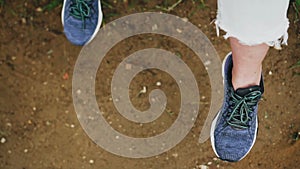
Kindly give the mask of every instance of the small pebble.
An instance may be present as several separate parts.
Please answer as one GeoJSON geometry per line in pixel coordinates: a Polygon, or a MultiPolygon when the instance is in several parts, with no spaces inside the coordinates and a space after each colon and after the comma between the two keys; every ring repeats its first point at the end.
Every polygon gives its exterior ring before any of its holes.
{"type": "Polygon", "coordinates": [[[70,125],[71,128],[75,128],[75,125],[73,124],[70,125]]]}
{"type": "Polygon", "coordinates": [[[212,163],[213,162],[208,162],[207,165],[211,165],[212,163]]]}
{"type": "Polygon", "coordinates": [[[125,67],[126,70],[131,70],[132,69],[132,65],[130,64],[126,64],[125,67]]]}
{"type": "Polygon", "coordinates": [[[181,30],[177,28],[176,30],[178,33],[182,33],[182,30],[181,30]]]}
{"type": "Polygon", "coordinates": [[[51,48],[48,52],[47,50],[47,54],[49,55],[53,53],[53,50],[51,48]]]}
{"type": "Polygon", "coordinates": [[[13,152],[10,150],[8,150],[8,154],[11,154],[13,152]]]}
{"type": "Polygon", "coordinates": [[[185,22],[188,22],[188,18],[183,18],[181,19],[185,22]]]}
{"type": "Polygon", "coordinates": [[[161,86],[161,82],[157,81],[159,82],[156,82],[156,86],[161,86]]]}
{"type": "Polygon", "coordinates": [[[179,157],[178,156],[178,153],[174,153],[171,155],[175,158],[179,157]]]}
{"type": "Polygon", "coordinates": [[[94,164],[94,160],[89,160],[90,165],[91,164],[94,164]]]}
{"type": "Polygon", "coordinates": [[[211,62],[212,61],[208,60],[204,62],[204,65],[207,66],[211,64],[211,62]]]}
{"type": "Polygon", "coordinates": [[[46,121],[46,125],[49,126],[52,124],[48,121],[46,121]]]}
{"type": "Polygon", "coordinates": [[[27,19],[23,18],[21,20],[23,24],[26,24],[26,20],[27,19]]]}
{"type": "Polygon", "coordinates": [[[270,72],[267,74],[272,75],[272,71],[268,71],[270,72]]]}
{"type": "Polygon", "coordinates": [[[200,165],[200,167],[199,165],[200,169],[208,169],[208,166],[204,165],[200,165]]]}
{"type": "Polygon", "coordinates": [[[6,141],[6,140],[3,136],[0,141],[3,145],[6,141]]]}
{"type": "Polygon", "coordinates": [[[39,8],[36,8],[37,13],[38,12],[42,12],[43,11],[41,7],[37,7],[39,8]]]}
{"type": "Polygon", "coordinates": [[[27,153],[28,151],[28,149],[24,149],[24,153],[27,153]]]}
{"type": "Polygon", "coordinates": [[[142,91],[141,89],[140,93],[146,93],[147,91],[147,90],[146,86],[143,86],[142,91]]]}
{"type": "Polygon", "coordinates": [[[156,24],[152,26],[152,31],[154,31],[158,29],[158,28],[157,24],[156,24]]]}

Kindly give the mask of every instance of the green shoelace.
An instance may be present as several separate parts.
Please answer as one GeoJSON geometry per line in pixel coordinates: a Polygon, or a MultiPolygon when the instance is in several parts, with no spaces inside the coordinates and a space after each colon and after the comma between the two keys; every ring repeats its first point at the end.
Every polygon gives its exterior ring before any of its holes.
{"type": "Polygon", "coordinates": [[[89,2],[92,0],[74,0],[70,7],[70,14],[75,18],[83,21],[83,27],[85,30],[85,22],[86,18],[90,17],[91,7],[90,9],[89,2]]]}
{"type": "Polygon", "coordinates": [[[254,106],[256,106],[261,97],[262,93],[259,91],[253,91],[243,97],[240,96],[233,92],[231,92],[229,106],[229,112],[232,112],[227,114],[228,118],[227,120],[227,124],[233,127],[241,129],[245,129],[249,127],[249,126],[248,122],[251,120],[250,113],[254,111],[253,110],[254,106]]]}

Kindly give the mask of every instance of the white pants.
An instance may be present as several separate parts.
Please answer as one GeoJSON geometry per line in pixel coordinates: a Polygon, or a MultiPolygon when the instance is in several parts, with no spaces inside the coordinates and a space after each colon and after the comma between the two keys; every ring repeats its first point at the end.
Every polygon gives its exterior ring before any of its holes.
{"type": "Polygon", "coordinates": [[[288,35],[287,30],[289,26],[289,22],[287,16],[287,11],[289,3],[289,0],[222,0],[218,0],[218,7],[217,18],[215,22],[217,30],[217,34],[219,35],[219,28],[223,29],[226,33],[225,38],[234,37],[238,39],[242,44],[249,45],[255,45],[265,43],[270,46],[274,46],[276,49],[280,49],[280,44],[287,44],[288,35]]]}

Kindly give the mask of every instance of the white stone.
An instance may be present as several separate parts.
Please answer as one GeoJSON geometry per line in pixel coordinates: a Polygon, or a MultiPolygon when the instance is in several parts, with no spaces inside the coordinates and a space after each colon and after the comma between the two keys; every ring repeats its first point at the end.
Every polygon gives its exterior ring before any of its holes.
{"type": "Polygon", "coordinates": [[[200,165],[200,167],[199,165],[200,169],[208,169],[208,166],[204,165],[200,165]]]}
{"type": "Polygon", "coordinates": [[[268,71],[270,72],[267,74],[272,75],[272,71],[268,71]]]}
{"type": "Polygon", "coordinates": [[[156,86],[161,86],[161,82],[159,80],[157,83],[156,81],[156,86]]]}
{"type": "Polygon", "coordinates": [[[126,64],[125,67],[126,70],[131,70],[132,69],[132,65],[130,64],[126,64]]]}
{"type": "Polygon", "coordinates": [[[146,93],[147,91],[147,90],[146,86],[143,86],[142,91],[141,89],[140,93],[146,93]]]}
{"type": "Polygon", "coordinates": [[[178,153],[173,153],[172,156],[176,158],[178,157],[178,153]]]}
{"type": "Polygon", "coordinates": [[[3,136],[0,141],[3,145],[6,141],[6,140],[3,136]]]}

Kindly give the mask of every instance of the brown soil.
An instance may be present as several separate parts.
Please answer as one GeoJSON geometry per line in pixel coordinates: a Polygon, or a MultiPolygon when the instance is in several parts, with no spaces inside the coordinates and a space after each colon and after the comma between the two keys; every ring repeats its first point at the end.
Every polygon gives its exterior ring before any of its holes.
{"type": "MultiPolygon", "coordinates": [[[[64,36],[60,19],[61,5],[50,11],[39,12],[37,9],[44,6],[49,1],[22,0],[18,1],[6,1],[5,5],[0,8],[1,33],[0,46],[0,138],[5,143],[0,143],[0,169],[52,169],[60,168],[67,169],[92,168],[115,169],[187,169],[200,168],[201,164],[214,168],[282,168],[295,169],[300,167],[300,142],[296,139],[300,130],[300,117],[299,113],[300,105],[300,85],[299,68],[289,68],[300,59],[300,48],[299,31],[294,23],[295,13],[291,7],[289,11],[290,25],[288,46],[279,51],[271,49],[264,62],[265,92],[263,99],[260,103],[259,112],[260,125],[257,141],[249,155],[239,163],[228,163],[216,159],[209,140],[202,144],[196,142],[209,109],[210,91],[208,76],[200,60],[185,46],[177,41],[156,35],[137,36],[123,41],[114,47],[105,58],[98,72],[97,81],[97,99],[106,119],[111,122],[113,127],[122,133],[133,136],[151,136],[164,131],[173,123],[177,116],[179,109],[178,87],[169,75],[158,70],[142,72],[136,76],[130,86],[133,105],[142,110],[149,108],[148,94],[136,96],[143,86],[147,86],[149,91],[154,89],[156,81],[161,81],[161,88],[166,94],[169,99],[167,109],[157,121],[142,126],[131,123],[118,114],[113,105],[109,88],[112,73],[123,58],[140,49],[151,47],[159,47],[179,54],[189,66],[197,78],[200,94],[206,97],[201,98],[200,114],[193,129],[181,143],[169,151],[158,156],[144,159],[133,159],[120,157],[107,152],[92,142],[82,129],[76,117],[72,101],[72,72],[81,47],[71,45],[64,36]]],[[[216,1],[208,2],[204,8],[199,7],[198,1],[183,1],[170,13],[186,18],[201,29],[208,37],[222,58],[230,51],[229,43],[222,38],[216,36],[214,24],[210,24],[215,17],[216,9],[216,1]]],[[[140,1],[139,3],[126,5],[123,1],[111,2],[113,9],[104,7],[105,23],[131,13],[147,11],[160,11],[154,6],[164,4],[160,1],[140,1]]],[[[169,4],[176,3],[170,0],[169,4]]]]}

